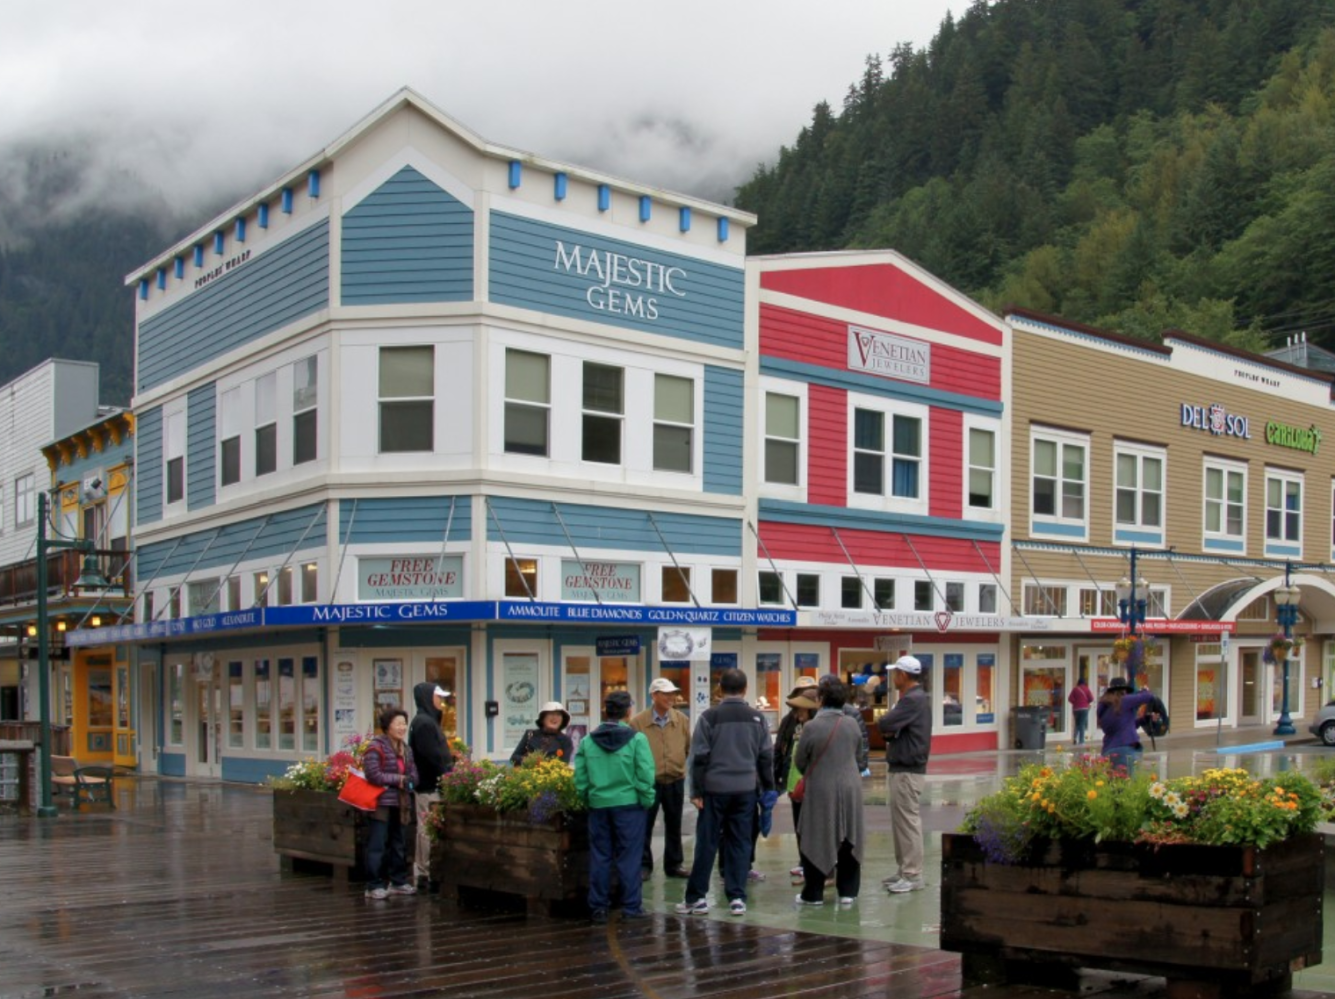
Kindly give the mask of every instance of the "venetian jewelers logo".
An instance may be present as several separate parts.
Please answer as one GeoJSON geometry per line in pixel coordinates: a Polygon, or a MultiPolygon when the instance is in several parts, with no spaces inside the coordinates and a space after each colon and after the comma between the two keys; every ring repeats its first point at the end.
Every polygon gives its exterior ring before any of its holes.
{"type": "Polygon", "coordinates": [[[876,376],[930,384],[931,348],[929,344],[907,338],[854,326],[849,326],[848,363],[850,370],[860,370],[876,376]]]}

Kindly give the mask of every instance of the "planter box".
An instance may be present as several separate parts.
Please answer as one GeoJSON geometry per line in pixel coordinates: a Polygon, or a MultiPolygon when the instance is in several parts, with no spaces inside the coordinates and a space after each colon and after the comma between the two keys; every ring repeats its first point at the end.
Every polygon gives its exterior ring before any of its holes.
{"type": "MultiPolygon", "coordinates": [[[[335,793],[302,789],[286,790],[274,789],[273,794],[273,840],[275,852],[281,854],[284,870],[314,870],[332,874],[339,880],[365,880],[364,852],[369,836],[369,821],[366,814],[341,802],[335,793]]],[[[409,865],[414,859],[415,825],[405,828],[405,847],[409,865]]]]}
{"type": "Polygon", "coordinates": [[[523,898],[530,910],[554,914],[585,912],[588,883],[589,852],[586,816],[582,813],[556,815],[548,823],[534,824],[522,813],[501,813],[484,806],[443,804],[443,826],[431,853],[431,876],[446,897],[485,902],[492,893],[523,898]]]}
{"type": "Polygon", "coordinates": [[[1292,971],[1321,962],[1324,844],[1321,835],[1300,836],[1266,848],[1221,846],[1047,843],[1021,865],[990,864],[970,835],[943,834],[940,949],[963,953],[965,981],[1000,982],[1067,980],[1081,967],[1166,977],[1171,995],[1208,996],[1289,989],[1292,971]]]}

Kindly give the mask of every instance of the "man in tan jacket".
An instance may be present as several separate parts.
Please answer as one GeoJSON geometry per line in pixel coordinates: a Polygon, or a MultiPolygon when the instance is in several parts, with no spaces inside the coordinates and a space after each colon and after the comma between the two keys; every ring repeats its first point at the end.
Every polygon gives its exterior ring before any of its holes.
{"type": "Polygon", "coordinates": [[[689,719],[673,706],[680,689],[670,679],[659,677],[650,684],[651,707],[630,718],[630,727],[645,734],[649,742],[655,765],[655,802],[648,810],[641,866],[641,880],[649,880],[653,870],[651,839],[656,820],[661,807],[665,824],[664,869],[668,877],[687,878],[690,872],[685,869],[681,831],[685,792],[686,767],[691,738],[689,719]]]}

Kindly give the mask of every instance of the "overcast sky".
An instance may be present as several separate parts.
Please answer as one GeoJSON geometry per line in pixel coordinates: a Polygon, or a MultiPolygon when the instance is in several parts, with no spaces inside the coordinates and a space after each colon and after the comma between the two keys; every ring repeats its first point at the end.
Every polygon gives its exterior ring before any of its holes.
{"type": "Polygon", "coordinates": [[[689,193],[724,197],[794,137],[822,99],[838,108],[869,54],[886,55],[900,41],[923,47],[950,9],[957,17],[968,7],[962,0],[676,0],[662,4],[624,0],[496,0],[464,4],[440,0],[327,0],[312,4],[283,0],[235,0],[203,6],[159,0],[75,3],[64,0],[0,0],[0,153],[40,140],[64,148],[91,141],[96,165],[88,196],[123,199],[129,176],[162,193],[177,210],[191,212],[246,194],[313,154],[406,84],[490,141],[689,193]]]}

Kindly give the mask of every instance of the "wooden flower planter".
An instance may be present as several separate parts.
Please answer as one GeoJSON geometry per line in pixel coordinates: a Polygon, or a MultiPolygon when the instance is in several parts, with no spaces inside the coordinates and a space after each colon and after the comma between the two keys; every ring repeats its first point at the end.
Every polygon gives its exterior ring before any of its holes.
{"type": "Polygon", "coordinates": [[[522,899],[530,912],[560,915],[585,913],[588,884],[589,852],[586,815],[560,813],[544,824],[531,823],[525,813],[502,813],[485,806],[444,804],[442,829],[432,848],[431,879],[440,883],[442,896],[457,898],[461,903],[494,904],[522,899]]]}
{"type": "MultiPolygon", "coordinates": [[[[364,813],[341,802],[335,793],[302,789],[286,790],[274,789],[273,794],[273,843],[284,870],[332,874],[337,881],[365,880],[364,852],[369,836],[369,821],[364,813]]],[[[413,860],[415,827],[409,826],[405,833],[405,846],[409,865],[413,860]]]]}
{"type": "Polygon", "coordinates": [[[1071,984],[1079,967],[1166,977],[1171,997],[1210,997],[1286,990],[1291,987],[1292,972],[1322,961],[1323,837],[1306,834],[1266,848],[1182,845],[1162,846],[1052,842],[1035,851],[1026,864],[991,864],[969,834],[943,834],[940,949],[962,953],[965,982],[1071,984]]]}

